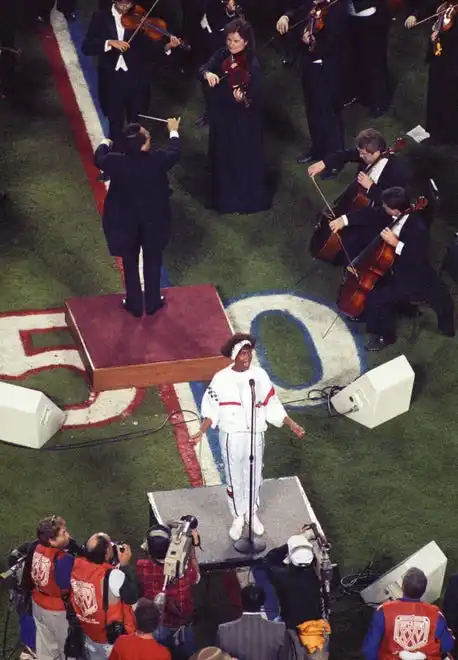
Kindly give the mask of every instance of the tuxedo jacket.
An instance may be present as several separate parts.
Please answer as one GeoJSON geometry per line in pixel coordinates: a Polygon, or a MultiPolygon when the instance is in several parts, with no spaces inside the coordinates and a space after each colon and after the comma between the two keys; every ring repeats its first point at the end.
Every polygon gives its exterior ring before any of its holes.
{"type": "MultiPolygon", "coordinates": [[[[110,9],[94,12],[82,46],[83,53],[88,56],[94,56],[98,58],[99,71],[114,71],[120,54],[118,50],[113,48],[105,52],[105,41],[118,39],[115,20],[110,9]]],[[[123,54],[128,70],[127,74],[143,81],[147,81],[152,71],[152,63],[164,50],[164,46],[167,39],[157,41],[153,41],[147,37],[140,31],[133,40],[129,49],[123,54]]],[[[128,41],[133,34],[133,30],[125,30],[124,41],[128,41]]]]}
{"type": "MultiPolygon", "coordinates": [[[[394,186],[405,188],[408,182],[408,174],[406,169],[402,162],[395,156],[389,156],[388,160],[376,184],[373,184],[367,193],[367,197],[377,205],[381,205],[381,195],[384,190],[394,186]]],[[[327,169],[331,170],[334,169],[341,170],[347,162],[354,162],[358,164],[358,172],[366,170],[367,166],[360,157],[357,149],[347,149],[328,156],[324,160],[327,169]]]]}
{"type": "Polygon", "coordinates": [[[170,138],[166,149],[158,149],[128,155],[111,151],[107,145],[101,144],[97,149],[94,156],[94,164],[110,176],[111,182],[104,204],[103,217],[103,228],[111,256],[125,256],[133,253],[146,243],[150,246],[156,246],[159,251],[163,249],[168,241],[170,230],[170,208],[169,199],[171,195],[167,172],[180,158],[180,140],[176,138],[170,138]]]}

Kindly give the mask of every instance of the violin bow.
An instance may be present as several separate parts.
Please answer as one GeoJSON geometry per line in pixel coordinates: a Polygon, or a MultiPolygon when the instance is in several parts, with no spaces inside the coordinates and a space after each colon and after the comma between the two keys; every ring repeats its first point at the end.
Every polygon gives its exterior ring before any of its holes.
{"type": "Polygon", "coordinates": [[[412,27],[411,29],[420,26],[420,25],[437,17],[440,16],[449,10],[450,9],[454,9],[452,8],[458,7],[458,4],[452,4],[452,5],[425,18],[420,21],[416,22],[412,27]]]}
{"type": "MultiPolygon", "coordinates": [[[[348,253],[342,240],[341,239],[340,234],[336,231],[336,236],[340,244],[348,263],[348,265],[352,270],[352,271],[359,282],[359,275],[353,267],[353,262],[348,253]]],[[[311,177],[314,184],[325,204],[331,215],[333,219],[336,219],[336,216],[332,208],[323,192],[317,182],[315,176],[311,177]]]]}
{"type": "Polygon", "coordinates": [[[151,7],[145,14],[135,29],[133,33],[129,39],[127,43],[130,44],[131,42],[141,29],[148,18],[160,0],[155,0],[152,6],[151,7]]]}
{"type": "Polygon", "coordinates": [[[146,115],[142,114],[138,114],[138,117],[144,118],[149,120],[154,121],[165,123],[169,122],[168,121],[167,119],[151,116],[146,115]]]}
{"type": "MultiPolygon", "coordinates": [[[[304,23],[309,19],[309,15],[307,13],[307,17],[301,19],[292,25],[288,27],[288,32],[294,29],[300,25],[304,23]]],[[[260,47],[262,49],[268,46],[275,40],[277,36],[285,36],[278,33],[275,33],[269,40],[260,47]]],[[[321,0],[326,6],[330,7],[337,3],[342,0],[332,0],[329,2],[324,2],[321,0]]],[[[320,5],[320,2],[316,4],[320,5]]],[[[318,6],[314,8],[320,8],[318,6]]]]}

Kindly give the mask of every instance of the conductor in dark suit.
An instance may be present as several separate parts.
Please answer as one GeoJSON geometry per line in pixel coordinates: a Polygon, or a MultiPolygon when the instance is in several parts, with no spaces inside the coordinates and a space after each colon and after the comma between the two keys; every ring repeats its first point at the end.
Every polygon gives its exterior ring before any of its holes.
{"type": "Polygon", "coordinates": [[[120,136],[124,123],[137,121],[138,113],[147,114],[152,59],[159,53],[166,54],[181,43],[175,36],[157,41],[152,41],[140,30],[129,44],[134,30],[126,30],[122,24],[122,17],[128,13],[135,4],[130,0],[114,0],[111,7],[94,13],[81,49],[85,55],[98,57],[98,82],[99,100],[103,114],[109,119],[109,138],[116,141],[120,136]]]}
{"type": "MultiPolygon", "coordinates": [[[[391,271],[384,274],[367,297],[363,317],[366,322],[366,330],[374,336],[365,347],[368,351],[378,351],[396,341],[396,312],[400,304],[407,304],[413,300],[425,300],[436,313],[440,332],[451,337],[455,335],[453,302],[447,287],[441,280],[431,265],[429,259],[429,234],[420,212],[404,213],[410,204],[403,188],[395,187],[383,191],[381,198],[386,221],[385,227],[380,233],[380,238],[395,249],[395,258],[391,271]]],[[[380,214],[381,210],[376,208],[358,212],[362,215],[370,216],[380,214]]],[[[329,223],[333,232],[340,218],[329,223]]]]}
{"type": "Polygon", "coordinates": [[[163,251],[168,241],[170,230],[170,211],[169,198],[171,194],[167,173],[179,160],[180,150],[178,130],[180,119],[169,118],[167,122],[170,135],[168,147],[160,150],[150,149],[150,136],[147,130],[138,124],[129,124],[122,133],[123,153],[112,152],[112,140],[104,140],[96,150],[94,158],[95,165],[109,175],[111,182],[104,205],[103,216],[103,227],[110,254],[122,258],[125,279],[126,295],[124,310],[139,318],[145,312],[150,316],[163,307],[165,301],[160,292],[160,276],[163,251]],[[143,253],[144,301],[139,273],[140,249],[143,253]]]}
{"type": "Polygon", "coordinates": [[[221,649],[240,660],[277,660],[287,657],[286,630],[284,623],[269,621],[261,611],[265,601],[265,593],[262,587],[252,584],[243,588],[241,594],[243,610],[242,617],[235,621],[221,624],[218,628],[218,642],[221,649]]]}

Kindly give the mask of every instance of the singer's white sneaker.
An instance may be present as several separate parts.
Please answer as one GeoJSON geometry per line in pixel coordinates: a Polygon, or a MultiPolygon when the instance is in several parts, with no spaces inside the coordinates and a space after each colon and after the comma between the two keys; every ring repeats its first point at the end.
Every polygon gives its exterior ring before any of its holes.
{"type": "Polygon", "coordinates": [[[245,521],[243,515],[234,518],[232,525],[229,531],[229,535],[232,540],[236,541],[240,539],[242,535],[245,521]]]}
{"type": "Polygon", "coordinates": [[[254,535],[261,536],[263,535],[265,530],[263,525],[259,519],[256,513],[254,513],[252,523],[254,535]]]}

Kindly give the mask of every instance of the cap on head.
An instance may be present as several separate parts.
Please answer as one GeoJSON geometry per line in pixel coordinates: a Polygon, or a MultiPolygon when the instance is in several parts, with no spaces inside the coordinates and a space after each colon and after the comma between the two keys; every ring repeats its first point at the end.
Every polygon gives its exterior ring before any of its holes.
{"type": "Polygon", "coordinates": [[[288,554],[287,563],[293,564],[295,566],[307,566],[311,564],[314,558],[313,547],[311,543],[302,535],[294,535],[289,538],[287,543],[288,547],[288,554]]]}
{"type": "Polygon", "coordinates": [[[143,550],[147,551],[152,558],[161,560],[165,559],[171,538],[171,533],[170,528],[164,525],[157,524],[151,527],[147,532],[146,537],[141,547],[143,550]]]}

